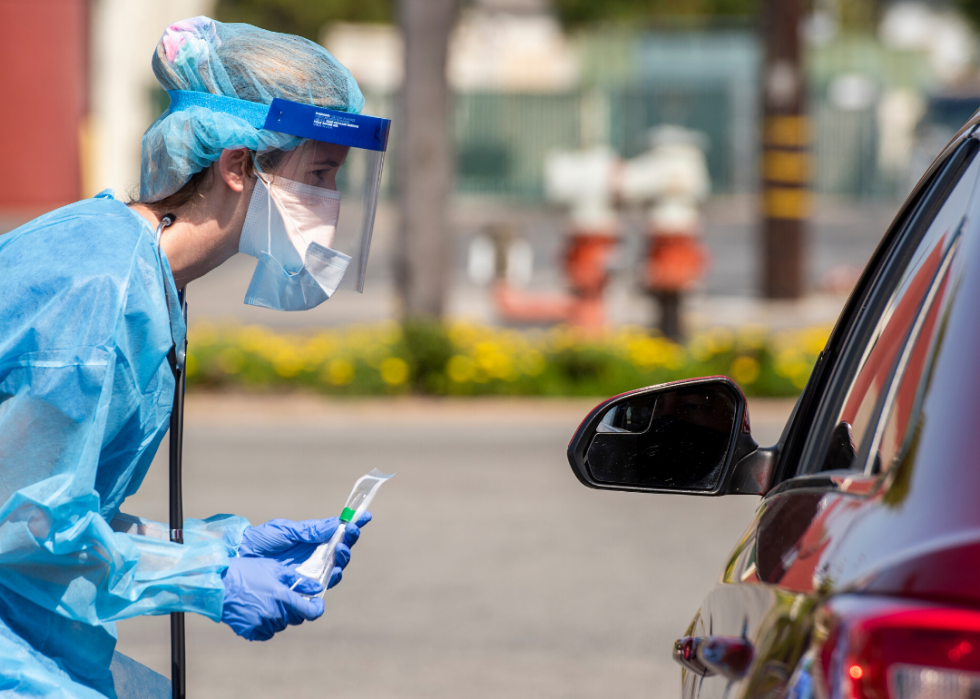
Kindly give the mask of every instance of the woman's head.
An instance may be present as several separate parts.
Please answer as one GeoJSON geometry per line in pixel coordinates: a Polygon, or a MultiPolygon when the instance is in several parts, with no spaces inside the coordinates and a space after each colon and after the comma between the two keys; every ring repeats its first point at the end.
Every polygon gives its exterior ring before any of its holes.
{"type": "MultiPolygon", "coordinates": [[[[163,89],[195,91],[267,104],[276,98],[328,108],[336,111],[359,112],[365,100],[351,74],[325,48],[300,37],[275,33],[244,24],[222,24],[203,16],[169,26],[155,49],[152,66],[163,89]]],[[[143,137],[140,202],[178,208],[173,203],[183,204],[206,191],[213,177],[208,171],[226,149],[246,148],[260,155],[275,151],[292,151],[302,142],[297,138],[256,128],[243,119],[198,106],[172,113],[168,110],[149,128],[143,137]]]]}

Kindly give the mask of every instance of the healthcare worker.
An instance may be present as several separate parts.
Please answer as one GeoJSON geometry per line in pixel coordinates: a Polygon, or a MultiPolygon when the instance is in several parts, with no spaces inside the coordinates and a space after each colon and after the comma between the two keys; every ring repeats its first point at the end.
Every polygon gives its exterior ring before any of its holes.
{"type": "MultiPolygon", "coordinates": [[[[138,489],[168,425],[186,330],[177,291],[240,251],[258,259],[244,302],[283,311],[308,309],[328,299],[339,287],[362,289],[389,121],[359,114],[365,100],[348,71],[320,46],[301,38],[198,17],[169,26],[151,58],[154,73],[171,98],[171,107],[144,133],[139,201],[125,204],[107,192],[52,212],[0,237],[0,694],[70,697],[115,696],[109,667],[116,640],[115,621],[137,615],[192,611],[225,623],[246,639],[260,640],[322,614],[321,585],[298,575],[294,568],[337,529],[337,519],[296,522],[277,520],[252,528],[244,518],[228,515],[186,520],[182,544],[170,542],[168,526],[120,513],[124,500],[138,489]]],[[[360,529],[350,526],[328,586],[338,583],[360,529]]]]}

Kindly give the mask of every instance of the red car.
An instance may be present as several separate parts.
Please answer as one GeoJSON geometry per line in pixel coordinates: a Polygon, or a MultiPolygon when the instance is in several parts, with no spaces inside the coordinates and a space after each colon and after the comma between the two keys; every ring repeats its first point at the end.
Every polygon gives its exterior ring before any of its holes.
{"type": "Polygon", "coordinates": [[[978,121],[975,115],[935,161],[896,216],[845,307],[777,444],[763,449],[752,440],[746,400],[733,382],[721,376],[643,388],[605,401],[586,417],[567,449],[575,475],[588,487],[664,493],[763,496],[753,522],[736,544],[719,579],[673,649],[681,666],[684,699],[755,697],[773,699],[974,699],[980,696],[980,202],[978,121]]]}

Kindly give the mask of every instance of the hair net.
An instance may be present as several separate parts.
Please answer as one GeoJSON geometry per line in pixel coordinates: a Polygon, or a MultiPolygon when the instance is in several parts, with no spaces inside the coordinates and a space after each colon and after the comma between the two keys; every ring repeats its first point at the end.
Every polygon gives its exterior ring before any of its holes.
{"type": "MultiPolygon", "coordinates": [[[[364,98],[350,72],[324,48],[304,38],[267,31],[247,24],[224,24],[202,16],[172,24],[167,28],[158,44],[152,60],[153,72],[165,90],[185,90],[202,92],[267,104],[278,98],[339,111],[359,113],[364,103],[364,98]]],[[[141,202],[158,201],[180,190],[193,175],[218,160],[223,149],[246,148],[256,151],[293,148],[302,141],[296,137],[255,128],[239,118],[199,106],[171,114],[167,109],[143,135],[140,195],[141,202]]]]}

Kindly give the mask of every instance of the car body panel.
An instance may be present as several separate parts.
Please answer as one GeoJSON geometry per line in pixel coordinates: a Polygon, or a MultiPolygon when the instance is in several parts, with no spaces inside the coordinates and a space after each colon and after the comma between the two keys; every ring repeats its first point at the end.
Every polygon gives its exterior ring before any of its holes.
{"type": "MultiPolygon", "coordinates": [[[[882,365],[895,366],[907,330],[909,339],[901,368],[915,378],[911,389],[898,378],[892,395],[874,394],[875,403],[883,401],[892,429],[900,435],[910,430],[912,441],[903,458],[887,469],[868,452],[865,471],[824,471],[800,462],[819,404],[852,323],[861,318],[868,292],[902,230],[927,188],[922,183],[899,214],[844,311],[825,352],[779,443],[795,442],[777,471],[775,487],[763,498],[754,519],[734,549],[717,584],[708,593],[686,634],[699,637],[722,636],[744,637],[753,644],[755,655],[744,678],[732,680],[718,674],[701,676],[686,667],[681,673],[684,699],[784,696],[791,684],[807,681],[810,665],[807,659],[817,611],[833,595],[849,593],[899,596],[980,606],[980,373],[980,231],[969,235],[949,266],[938,253],[924,262],[914,295],[923,302],[901,306],[897,332],[882,347],[882,365]],[[930,344],[925,350],[919,345],[919,337],[930,344]]],[[[924,183],[960,145],[954,141],[923,178],[924,183]]],[[[892,380],[880,372],[873,375],[883,391],[892,380]]],[[[968,138],[976,121],[963,128],[957,140],[968,138]]],[[[888,448],[887,433],[875,448],[888,448]]]]}

